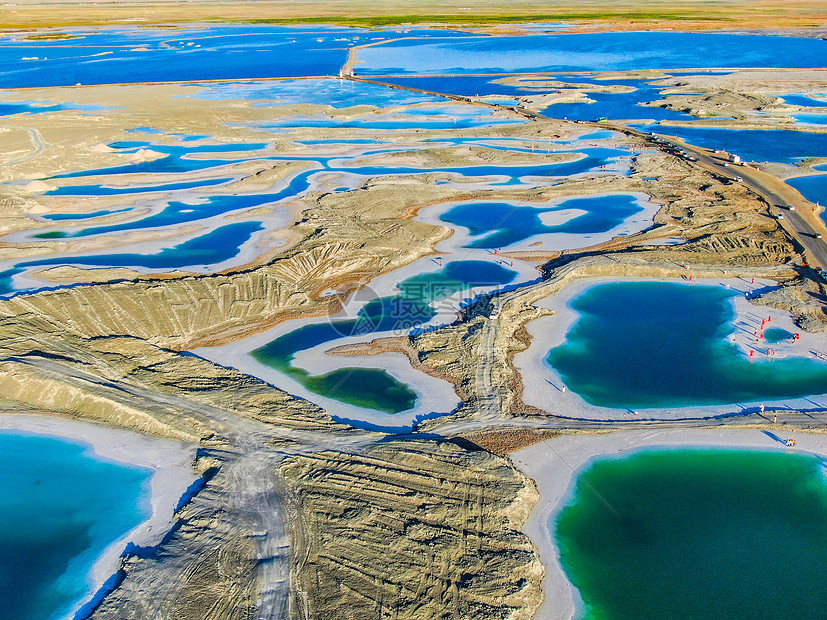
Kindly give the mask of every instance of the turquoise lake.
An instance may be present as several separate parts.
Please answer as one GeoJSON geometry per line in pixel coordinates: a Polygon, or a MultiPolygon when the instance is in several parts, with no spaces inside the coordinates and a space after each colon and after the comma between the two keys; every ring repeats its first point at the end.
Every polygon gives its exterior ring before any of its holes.
{"type": "Polygon", "coordinates": [[[585,601],[585,620],[730,620],[734,619],[777,620],[826,617],[827,588],[822,587],[827,560],[827,481],[824,476],[824,460],[809,455],[758,451],[703,449],[662,449],[641,451],[625,457],[596,460],[579,478],[572,499],[552,523],[564,570],[585,601]]]}
{"type": "Polygon", "coordinates": [[[3,526],[0,530],[0,606],[4,620],[51,620],[63,617],[75,605],[89,594],[88,573],[104,549],[150,516],[149,487],[151,471],[100,460],[84,445],[56,438],[0,431],[0,451],[4,455],[5,465],[0,473],[0,510],[3,526]]]}
{"type": "MultiPolygon", "coordinates": [[[[798,94],[791,94],[783,97],[784,102],[788,104],[806,107],[827,107],[827,100],[823,99],[817,99],[813,96],[798,94]]],[[[824,95],[814,95],[818,97],[824,97],[824,95]]]]}
{"type": "Polygon", "coordinates": [[[723,287],[681,284],[668,282],[630,282],[594,285],[574,298],[569,305],[580,315],[567,334],[567,341],[549,352],[547,361],[561,376],[566,386],[592,405],[616,408],[680,407],[768,401],[827,393],[827,364],[808,358],[760,359],[750,363],[747,355],[725,339],[734,331],[732,298],[735,293],[723,287]]]}
{"type": "Polygon", "coordinates": [[[334,320],[306,325],[275,339],[269,343],[252,351],[250,355],[259,362],[276,369],[299,382],[310,391],[343,402],[388,413],[397,413],[414,408],[417,394],[383,370],[368,368],[343,368],[321,375],[312,375],[304,369],[293,366],[293,359],[298,352],[345,337],[364,336],[367,342],[370,333],[396,331],[407,333],[411,328],[429,322],[437,313],[430,303],[455,293],[475,287],[504,285],[513,281],[517,274],[495,262],[467,260],[450,262],[437,272],[425,273],[410,277],[398,285],[400,292],[396,295],[370,300],[352,319],[334,320]]]}
{"type": "Polygon", "coordinates": [[[822,125],[827,124],[827,114],[803,113],[799,114],[794,114],[793,117],[799,122],[807,124],[822,125]]]}

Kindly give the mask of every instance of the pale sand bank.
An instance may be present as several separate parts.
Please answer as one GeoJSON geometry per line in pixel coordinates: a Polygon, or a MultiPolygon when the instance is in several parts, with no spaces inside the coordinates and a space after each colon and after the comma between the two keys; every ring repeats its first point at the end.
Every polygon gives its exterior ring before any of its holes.
{"type": "Polygon", "coordinates": [[[754,350],[754,360],[766,361],[768,349],[776,350],[773,359],[788,357],[827,358],[827,334],[805,332],[796,327],[789,313],[764,306],[757,306],[749,302],[745,295],[778,285],[774,281],[755,278],[755,282],[738,278],[681,280],[631,277],[607,278],[584,278],[566,286],[561,292],[540,301],[535,306],[554,311],[553,315],[542,317],[528,324],[527,329],[532,337],[530,347],[514,357],[514,365],[520,373],[524,387],[523,399],[525,403],[560,416],[593,419],[670,419],[697,418],[757,411],[762,404],[768,408],[810,409],[827,407],[827,395],[817,395],[773,401],[702,406],[653,408],[635,410],[601,407],[589,404],[571,390],[564,390],[561,377],[545,360],[551,349],[564,343],[568,332],[581,315],[569,306],[572,300],[587,289],[601,283],[654,281],[680,283],[687,286],[706,285],[725,287],[739,294],[732,299],[736,314],[733,323],[734,334],[729,339],[749,357],[749,350],[754,350]],[[799,340],[771,344],[756,340],[755,330],[759,330],[762,320],[771,317],[768,327],[778,327],[800,335],[799,340]]]}
{"type": "Polygon", "coordinates": [[[97,424],[41,415],[15,414],[2,414],[0,418],[0,431],[11,431],[50,436],[90,445],[95,455],[103,459],[153,470],[151,481],[151,516],[145,521],[104,550],[89,575],[89,593],[84,600],[79,601],[69,617],[96,597],[98,592],[120,567],[119,559],[128,543],[143,547],[151,547],[160,543],[173,524],[175,508],[188,489],[201,476],[193,469],[197,445],[171,440],[152,438],[138,433],[97,424]]]}
{"type": "Polygon", "coordinates": [[[551,530],[551,522],[572,496],[576,471],[582,471],[593,459],[626,454],[641,449],[666,447],[739,448],[775,451],[781,450],[827,456],[827,435],[783,432],[782,438],[796,438],[797,446],[790,450],[763,431],[736,429],[666,429],[654,430],[627,431],[605,434],[563,435],[512,453],[511,458],[517,467],[536,482],[540,498],[523,530],[536,545],[547,574],[543,583],[544,601],[534,620],[567,620],[579,616],[583,606],[579,593],[568,580],[560,564],[559,552],[551,530]]]}

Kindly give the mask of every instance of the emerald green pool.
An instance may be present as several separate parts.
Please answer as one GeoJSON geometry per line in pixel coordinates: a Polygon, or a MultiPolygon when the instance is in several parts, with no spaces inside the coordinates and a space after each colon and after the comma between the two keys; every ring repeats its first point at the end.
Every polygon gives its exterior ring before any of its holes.
{"type": "Polygon", "coordinates": [[[550,350],[547,362],[559,372],[565,385],[592,405],[616,408],[680,407],[768,401],[827,393],[827,364],[810,358],[761,359],[751,362],[746,354],[727,339],[734,329],[733,321],[735,312],[731,300],[736,293],[721,286],[698,285],[692,286],[671,282],[626,282],[594,285],[571,300],[570,305],[580,316],[567,334],[565,343],[550,350]]]}
{"type": "Polygon", "coordinates": [[[355,318],[312,323],[285,334],[250,352],[251,356],[262,364],[269,366],[299,382],[307,389],[318,395],[362,407],[392,414],[412,409],[417,403],[417,393],[382,369],[349,367],[314,376],[304,369],[293,365],[296,353],[343,337],[364,336],[367,341],[371,333],[394,331],[407,332],[411,327],[425,323],[437,315],[430,303],[455,293],[485,286],[497,286],[511,282],[518,274],[494,261],[465,260],[449,262],[438,271],[421,273],[406,279],[398,285],[399,294],[371,300],[360,310],[355,318]]]}
{"type": "Polygon", "coordinates": [[[583,598],[586,620],[703,620],[823,618],[827,615],[827,590],[824,586],[824,571],[827,566],[827,487],[823,459],[801,454],[739,450],[667,449],[638,452],[626,457],[597,460],[580,476],[571,501],[552,522],[564,570],[583,598]]]}

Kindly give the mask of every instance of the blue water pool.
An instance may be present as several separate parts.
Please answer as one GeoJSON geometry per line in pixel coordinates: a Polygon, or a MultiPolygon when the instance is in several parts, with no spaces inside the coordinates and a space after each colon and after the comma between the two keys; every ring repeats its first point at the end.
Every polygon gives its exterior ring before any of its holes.
{"type": "MultiPolygon", "coordinates": [[[[202,179],[195,181],[172,183],[153,186],[133,186],[135,185],[117,187],[98,185],[64,186],[48,192],[44,195],[62,195],[93,196],[116,195],[157,192],[168,192],[220,185],[232,181],[232,177],[215,179],[202,179]]],[[[53,215],[46,219],[80,219],[77,215],[70,218],[53,215]]],[[[92,217],[91,213],[85,217],[92,217]]],[[[118,211],[109,211],[113,213],[118,211]]]]}
{"type": "Polygon", "coordinates": [[[90,593],[89,571],[105,549],[147,518],[150,514],[149,489],[150,471],[98,459],[86,445],[55,438],[0,431],[0,448],[5,460],[0,476],[0,552],[4,560],[0,563],[0,602],[3,617],[12,620],[49,620],[64,617],[71,608],[90,593]]]}
{"type": "Polygon", "coordinates": [[[740,155],[743,160],[760,162],[769,161],[793,164],[807,157],[818,157],[827,156],[827,134],[802,131],[780,130],[717,129],[685,127],[660,126],[653,130],[657,133],[681,137],[691,144],[712,149],[719,149],[740,155]]]}
{"type": "Polygon", "coordinates": [[[815,38],[805,38],[709,33],[645,32],[616,32],[612,33],[560,34],[501,37],[473,37],[443,41],[400,40],[359,50],[357,73],[365,75],[398,74],[439,74],[634,70],[643,67],[654,69],[740,67],[822,67],[827,43],[815,38]]]}
{"type": "Polygon", "coordinates": [[[711,449],[658,449],[595,460],[577,479],[572,499],[549,525],[558,543],[562,567],[581,595],[585,606],[581,620],[730,620],[741,618],[784,620],[821,617],[827,603],[827,591],[823,587],[823,568],[827,560],[827,486],[824,475],[823,458],[806,453],[792,454],[770,451],[711,449]]]}
{"type": "Polygon", "coordinates": [[[103,106],[68,103],[50,103],[38,101],[36,102],[24,102],[4,103],[0,102],[0,116],[8,116],[18,114],[37,114],[57,111],[70,110],[88,111],[104,109],[103,106]]]}
{"type": "Polygon", "coordinates": [[[143,161],[102,168],[77,171],[56,175],[51,178],[73,178],[104,175],[150,173],[182,173],[198,171],[217,166],[232,164],[259,158],[256,151],[266,148],[266,143],[213,144],[197,145],[164,145],[138,141],[121,141],[107,145],[125,154],[133,154],[144,148],[165,155],[149,161],[143,161]],[[202,159],[186,157],[194,153],[247,153],[248,155],[242,158],[202,159]]]}
{"type": "Polygon", "coordinates": [[[309,127],[332,128],[389,129],[397,130],[416,129],[460,129],[477,128],[522,123],[520,119],[496,118],[491,110],[471,108],[469,109],[455,109],[453,113],[444,114],[437,111],[422,111],[419,115],[408,109],[404,113],[382,114],[350,120],[345,120],[321,116],[311,117],[296,117],[262,123],[260,126],[267,129],[282,128],[298,128],[309,127]]]}
{"type": "MultiPolygon", "coordinates": [[[[372,40],[395,38],[401,36],[392,29],[373,30],[332,26],[259,26],[238,24],[183,27],[173,30],[143,26],[100,27],[95,29],[66,29],[66,33],[75,37],[70,40],[26,41],[25,34],[0,38],[0,87],[4,88],[160,81],[184,81],[337,75],[347,58],[348,48],[372,40]]],[[[421,37],[437,36],[442,37],[467,36],[458,31],[417,28],[405,35],[421,37]]]]}
{"type": "Polygon", "coordinates": [[[251,356],[261,363],[276,369],[299,382],[307,389],[324,397],[388,413],[397,413],[414,408],[417,394],[382,370],[367,368],[344,368],[321,375],[314,375],[292,363],[297,352],[345,337],[360,335],[367,337],[372,333],[394,331],[405,334],[413,327],[426,323],[437,315],[430,303],[461,291],[467,291],[475,287],[497,287],[513,281],[517,274],[495,261],[451,261],[437,272],[420,274],[407,279],[399,284],[400,294],[374,299],[366,304],[354,318],[309,324],[290,332],[251,352],[251,356]]]}
{"type": "Polygon", "coordinates": [[[797,122],[807,124],[823,125],[827,124],[827,114],[802,113],[800,114],[794,114],[793,116],[797,122]]]}
{"type": "Polygon", "coordinates": [[[604,196],[569,199],[550,207],[541,207],[522,205],[515,206],[504,202],[482,203],[465,203],[455,206],[439,217],[443,221],[467,228],[474,240],[464,247],[493,249],[504,248],[537,235],[547,233],[589,234],[606,232],[618,226],[629,217],[643,210],[637,198],[629,195],[610,195],[604,196]],[[570,209],[580,210],[584,213],[559,224],[548,225],[543,223],[543,215],[570,209]]]}
{"type": "MultiPolygon", "coordinates": [[[[791,178],[786,180],[785,182],[798,190],[805,198],[811,202],[827,207],[827,174],[819,174],[810,176],[791,178]]],[[[827,215],[824,211],[820,215],[824,220],[827,215]]]]}
{"type": "Polygon", "coordinates": [[[567,334],[567,341],[549,351],[548,363],[559,372],[565,384],[590,404],[603,407],[626,408],[681,407],[778,400],[827,393],[827,364],[805,357],[750,362],[748,356],[726,339],[733,330],[732,290],[713,286],[690,286],[668,282],[628,282],[595,285],[574,298],[569,304],[580,316],[567,334]]]}
{"type": "Polygon", "coordinates": [[[790,105],[795,105],[805,107],[827,107],[827,99],[824,99],[825,95],[814,95],[814,96],[798,94],[791,94],[783,97],[784,102],[790,105]],[[822,97],[818,99],[813,97],[822,97]]]}
{"type": "Polygon", "coordinates": [[[125,212],[130,210],[130,208],[124,208],[126,209],[103,210],[81,214],[62,213],[52,214],[45,214],[41,216],[43,219],[53,221],[64,221],[75,220],[92,219],[98,217],[125,212]]]}
{"type": "Polygon", "coordinates": [[[190,266],[217,264],[230,259],[237,255],[241,247],[256,232],[263,228],[260,222],[241,222],[220,227],[211,232],[169,248],[165,248],[156,253],[117,253],[87,256],[67,256],[27,261],[17,263],[16,268],[65,264],[92,266],[123,267],[141,267],[153,269],[172,269],[190,266]]]}

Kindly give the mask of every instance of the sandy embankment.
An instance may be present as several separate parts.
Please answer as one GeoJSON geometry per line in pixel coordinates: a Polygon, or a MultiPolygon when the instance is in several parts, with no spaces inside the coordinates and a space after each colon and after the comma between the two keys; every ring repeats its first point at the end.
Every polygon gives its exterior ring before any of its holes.
{"type": "Polygon", "coordinates": [[[76,605],[75,611],[93,600],[104,585],[119,569],[121,556],[128,543],[141,547],[151,547],[159,544],[173,524],[175,510],[179,502],[189,488],[200,476],[193,468],[197,446],[183,442],[149,437],[138,433],[96,424],[41,415],[15,414],[2,414],[0,418],[0,431],[16,431],[57,437],[90,445],[95,455],[102,459],[153,470],[151,481],[151,516],[141,524],[105,549],[94,566],[88,578],[90,584],[88,596],[76,605]]]}
{"type": "MultiPolygon", "coordinates": [[[[746,294],[776,286],[775,281],[758,279],[753,282],[738,278],[688,280],[625,277],[621,278],[585,278],[566,286],[564,290],[535,304],[554,313],[531,322],[526,326],[532,338],[529,348],[515,356],[514,363],[521,376],[524,387],[523,398],[526,404],[564,417],[623,420],[634,419],[673,419],[698,418],[744,412],[749,409],[758,410],[761,403],[736,403],[729,405],[653,408],[635,410],[601,407],[589,404],[571,390],[562,391],[563,382],[560,376],[546,361],[549,350],[564,343],[568,332],[581,315],[570,307],[571,300],[587,289],[602,283],[652,281],[681,283],[688,286],[699,285],[723,286],[740,295],[733,297],[735,316],[732,322],[734,331],[729,340],[749,356],[749,351],[754,350],[753,358],[759,361],[767,360],[767,349],[775,349],[774,360],[789,357],[815,357],[816,352],[823,360],[827,351],[827,334],[805,332],[795,325],[789,313],[766,306],[757,306],[747,301],[746,294]],[[801,335],[798,341],[789,340],[773,344],[757,340],[755,333],[767,317],[772,317],[767,327],[776,327],[801,335]]],[[[763,402],[767,408],[804,409],[827,406],[827,395],[810,396],[763,402]]]]}
{"type": "MultiPolygon", "coordinates": [[[[568,580],[560,564],[558,549],[551,531],[552,521],[572,495],[576,471],[582,470],[594,459],[605,456],[616,456],[647,448],[670,447],[737,448],[771,450],[789,450],[765,431],[736,429],[685,429],[628,431],[608,434],[589,434],[565,435],[550,439],[513,453],[511,457],[516,466],[536,482],[541,498],[523,529],[535,544],[547,573],[543,583],[544,601],[534,620],[566,620],[577,616],[583,605],[579,593],[568,580]]],[[[784,433],[783,438],[795,438],[798,444],[792,451],[798,453],[811,453],[821,456],[827,455],[827,436],[802,433],[784,433]]]]}

